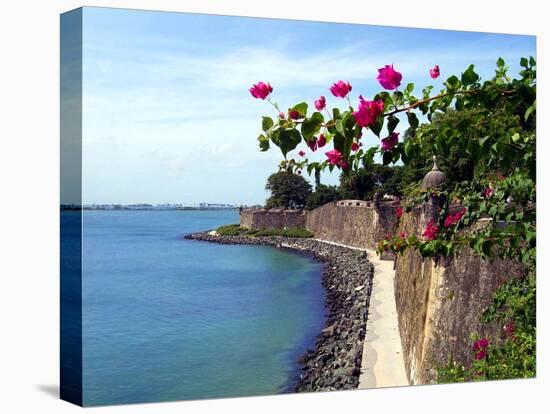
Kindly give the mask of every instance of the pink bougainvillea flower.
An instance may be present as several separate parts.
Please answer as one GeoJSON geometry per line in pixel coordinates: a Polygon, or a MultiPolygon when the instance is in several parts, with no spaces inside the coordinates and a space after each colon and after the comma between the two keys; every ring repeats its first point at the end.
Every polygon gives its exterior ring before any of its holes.
{"type": "Polygon", "coordinates": [[[477,352],[485,350],[489,345],[489,341],[487,338],[483,338],[474,342],[473,346],[473,350],[477,352]]]}
{"type": "Polygon", "coordinates": [[[326,136],[325,138],[324,134],[320,134],[317,140],[317,144],[318,148],[320,148],[326,145],[326,136]]]}
{"type": "Polygon", "coordinates": [[[253,97],[257,99],[261,99],[265,100],[273,90],[273,89],[269,83],[259,82],[255,84],[249,89],[249,91],[253,97]]]}
{"type": "Polygon", "coordinates": [[[351,83],[340,80],[336,82],[329,88],[332,94],[336,97],[345,98],[347,95],[352,89],[351,83]]]}
{"type": "Polygon", "coordinates": [[[338,150],[334,149],[325,153],[327,157],[329,164],[336,165],[344,169],[348,168],[348,164],[346,160],[344,160],[343,155],[338,150]]]}
{"type": "Polygon", "coordinates": [[[353,112],[354,117],[357,124],[362,127],[369,127],[375,123],[379,115],[383,112],[384,108],[384,102],[381,100],[373,101],[369,101],[365,100],[361,95],[359,98],[360,100],[357,111],[353,112]]]}
{"type": "Polygon", "coordinates": [[[305,152],[302,150],[300,150],[298,154],[300,157],[304,157],[305,156],[305,152]]]}
{"type": "Polygon", "coordinates": [[[313,139],[313,140],[307,142],[307,146],[309,147],[311,151],[315,152],[316,151],[318,147],[318,143],[317,140],[313,139]]]}
{"type": "Polygon", "coordinates": [[[290,119],[296,120],[298,119],[303,118],[298,111],[294,110],[289,110],[288,114],[290,119]]]}
{"type": "Polygon", "coordinates": [[[357,151],[359,148],[360,147],[358,143],[357,142],[353,142],[351,148],[352,151],[357,151]]]}
{"type": "Polygon", "coordinates": [[[488,187],[483,190],[482,194],[485,198],[489,198],[494,194],[494,190],[490,187],[488,187]]]}
{"type": "Polygon", "coordinates": [[[396,210],[396,215],[398,218],[402,217],[403,213],[403,208],[401,207],[397,207],[396,210]]]}
{"type": "Polygon", "coordinates": [[[513,336],[515,332],[515,324],[512,322],[511,322],[504,325],[503,328],[504,331],[507,336],[513,336]]]}
{"type": "Polygon", "coordinates": [[[440,75],[440,69],[438,65],[436,65],[428,71],[432,79],[435,79],[439,77],[440,75]]]}
{"type": "Polygon", "coordinates": [[[448,228],[459,221],[465,213],[467,209],[462,209],[453,215],[448,215],[445,220],[444,225],[445,228],[448,228]]]}
{"type": "Polygon", "coordinates": [[[338,165],[341,161],[342,163],[342,155],[338,150],[334,149],[325,153],[327,157],[329,164],[336,165],[338,165]]]}
{"type": "Polygon", "coordinates": [[[399,236],[401,239],[405,239],[407,237],[406,233],[402,232],[399,234],[399,236]]]}
{"type": "Polygon", "coordinates": [[[437,236],[437,234],[439,230],[439,226],[432,221],[430,221],[426,226],[426,227],[422,235],[427,240],[434,240],[437,236]]]}
{"type": "Polygon", "coordinates": [[[383,151],[388,151],[390,150],[397,145],[398,141],[399,133],[397,133],[393,132],[391,135],[381,140],[382,144],[381,147],[383,151]]]}
{"type": "Polygon", "coordinates": [[[483,350],[478,352],[475,355],[475,359],[477,360],[481,360],[486,358],[487,356],[487,352],[483,350]]]}
{"type": "Polygon", "coordinates": [[[324,96],[320,96],[317,100],[314,101],[314,105],[317,110],[319,111],[323,110],[326,106],[326,100],[324,96]]]}
{"type": "Polygon", "coordinates": [[[382,87],[388,90],[392,90],[397,88],[400,84],[402,79],[402,74],[394,69],[393,65],[386,65],[382,68],[378,69],[379,74],[376,79],[378,80],[382,87]]]}
{"type": "Polygon", "coordinates": [[[281,119],[285,119],[286,117],[285,113],[281,112],[279,114],[279,118],[281,119]]]}

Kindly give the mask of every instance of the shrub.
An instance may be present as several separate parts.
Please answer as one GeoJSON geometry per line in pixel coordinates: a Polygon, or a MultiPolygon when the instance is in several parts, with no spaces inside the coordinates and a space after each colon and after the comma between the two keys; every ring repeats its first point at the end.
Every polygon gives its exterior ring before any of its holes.
{"type": "Polygon", "coordinates": [[[225,225],[220,227],[216,230],[217,234],[224,236],[236,236],[240,234],[244,229],[241,228],[239,224],[232,224],[230,225],[225,225]]]}
{"type": "Polygon", "coordinates": [[[248,229],[237,224],[231,224],[219,227],[216,231],[218,235],[225,236],[246,236],[250,237],[261,236],[267,237],[278,236],[284,237],[307,238],[313,237],[313,234],[305,229],[301,228],[275,229],[264,229],[266,230],[248,229]]]}
{"type": "Polygon", "coordinates": [[[286,229],[269,229],[257,231],[254,236],[262,236],[266,237],[279,236],[283,237],[304,238],[309,238],[313,237],[313,234],[305,229],[301,228],[290,228],[286,229]]]}

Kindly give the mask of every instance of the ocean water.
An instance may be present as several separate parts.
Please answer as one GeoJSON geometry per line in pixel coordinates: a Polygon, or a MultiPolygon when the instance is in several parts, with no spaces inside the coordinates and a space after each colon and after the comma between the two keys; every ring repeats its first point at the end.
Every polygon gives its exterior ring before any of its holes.
{"type": "Polygon", "coordinates": [[[83,405],[97,405],[259,395],[289,392],[299,369],[297,358],[314,344],[315,337],[322,329],[325,311],[320,274],[323,266],[304,256],[263,246],[232,246],[185,240],[181,237],[187,233],[238,222],[238,213],[234,211],[85,211],[83,217],[82,333],[83,405]]]}

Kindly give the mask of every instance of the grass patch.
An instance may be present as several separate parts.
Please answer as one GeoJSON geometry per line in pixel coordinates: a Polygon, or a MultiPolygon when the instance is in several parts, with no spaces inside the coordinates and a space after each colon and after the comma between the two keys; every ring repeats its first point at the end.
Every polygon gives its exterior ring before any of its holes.
{"type": "Polygon", "coordinates": [[[259,231],[254,235],[259,236],[280,236],[284,237],[305,238],[309,238],[314,237],[312,233],[302,228],[289,228],[287,229],[275,229],[263,230],[259,231]]]}
{"type": "Polygon", "coordinates": [[[243,229],[241,228],[239,224],[232,224],[230,225],[225,225],[220,227],[216,230],[217,234],[224,236],[236,236],[240,234],[243,229]]]}
{"type": "Polygon", "coordinates": [[[232,224],[230,225],[225,225],[220,227],[215,231],[222,236],[246,236],[251,237],[262,236],[267,237],[276,236],[298,238],[309,238],[313,237],[313,234],[305,229],[301,228],[275,229],[261,230],[249,229],[242,227],[238,224],[232,224]]]}

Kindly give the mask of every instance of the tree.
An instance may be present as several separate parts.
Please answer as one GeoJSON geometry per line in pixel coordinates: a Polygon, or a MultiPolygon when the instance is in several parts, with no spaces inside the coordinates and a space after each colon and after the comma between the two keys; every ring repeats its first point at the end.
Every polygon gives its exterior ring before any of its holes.
{"type": "Polygon", "coordinates": [[[377,164],[373,164],[367,167],[354,171],[350,171],[348,174],[342,173],[340,177],[340,183],[339,190],[343,197],[343,198],[363,200],[372,199],[374,195],[374,193],[383,189],[384,185],[394,174],[394,168],[377,164]]]}
{"type": "Polygon", "coordinates": [[[312,187],[304,177],[300,175],[285,171],[280,171],[269,176],[266,184],[265,189],[271,191],[271,195],[266,201],[266,208],[304,208],[306,201],[312,190],[312,187]]]}
{"type": "Polygon", "coordinates": [[[308,196],[306,204],[306,209],[313,209],[333,201],[340,200],[343,198],[336,186],[333,186],[320,184],[316,186],[315,191],[308,196]]]}

